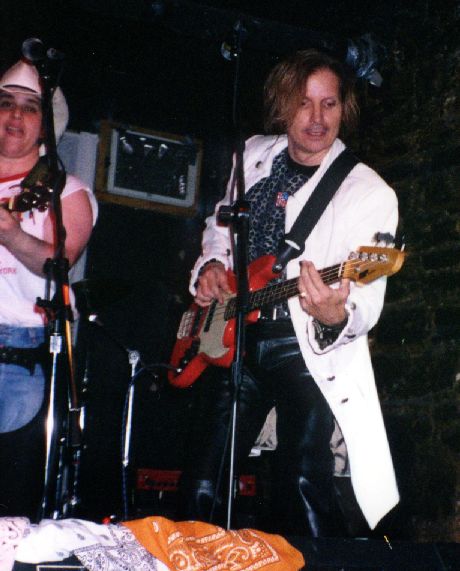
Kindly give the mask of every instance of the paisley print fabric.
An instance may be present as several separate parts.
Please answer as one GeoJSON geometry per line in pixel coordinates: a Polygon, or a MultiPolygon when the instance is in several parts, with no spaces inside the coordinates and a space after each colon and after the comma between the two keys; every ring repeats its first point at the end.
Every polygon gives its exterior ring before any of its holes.
{"type": "Polygon", "coordinates": [[[195,521],[176,522],[160,517],[151,517],[123,523],[131,529],[140,543],[172,571],[258,571],[296,571],[304,567],[304,557],[282,537],[250,529],[233,530],[227,531],[213,524],[195,521]]]}
{"type": "Polygon", "coordinates": [[[142,546],[136,539],[131,531],[121,524],[115,524],[105,525],[79,519],[72,519],[52,520],[44,519],[38,524],[29,524],[16,548],[15,557],[18,562],[27,563],[54,562],[63,561],[74,555],[87,571],[166,571],[167,568],[142,546]]]}
{"type": "Polygon", "coordinates": [[[101,542],[80,548],[74,550],[74,554],[85,567],[89,571],[159,571],[164,568],[161,564],[158,566],[157,561],[150,553],[141,546],[130,531],[121,525],[110,525],[107,530],[107,540],[105,543],[101,542]]]}

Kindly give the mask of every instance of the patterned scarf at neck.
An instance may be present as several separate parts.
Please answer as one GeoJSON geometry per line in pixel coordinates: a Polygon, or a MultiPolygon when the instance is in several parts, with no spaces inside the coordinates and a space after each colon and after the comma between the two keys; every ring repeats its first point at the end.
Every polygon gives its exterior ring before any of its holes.
{"type": "Polygon", "coordinates": [[[280,242],[284,234],[285,228],[285,209],[288,198],[297,192],[311,177],[317,169],[317,166],[311,167],[298,164],[291,159],[286,148],[276,156],[273,162],[271,171],[269,176],[257,182],[247,193],[246,197],[250,204],[250,212],[251,216],[249,234],[248,254],[250,262],[266,254],[276,254],[280,242]]]}

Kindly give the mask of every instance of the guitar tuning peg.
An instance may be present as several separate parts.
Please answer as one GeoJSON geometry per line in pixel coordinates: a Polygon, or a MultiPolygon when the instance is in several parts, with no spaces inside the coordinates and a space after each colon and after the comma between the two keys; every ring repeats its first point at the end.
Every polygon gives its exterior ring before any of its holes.
{"type": "Polygon", "coordinates": [[[378,232],[374,235],[373,239],[376,243],[377,244],[381,242],[384,242],[387,246],[391,244],[395,243],[395,237],[390,233],[386,233],[378,232]]]}

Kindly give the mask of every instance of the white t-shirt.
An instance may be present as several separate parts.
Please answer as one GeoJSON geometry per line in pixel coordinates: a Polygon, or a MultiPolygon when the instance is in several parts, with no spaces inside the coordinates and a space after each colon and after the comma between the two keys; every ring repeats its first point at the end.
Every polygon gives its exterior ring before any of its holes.
{"type": "MultiPolygon", "coordinates": [[[[10,253],[8,249],[0,245],[0,323],[21,327],[33,327],[42,326],[45,321],[44,311],[36,305],[37,297],[45,298],[46,292],[46,279],[35,274],[29,270],[10,253]]],[[[43,213],[36,209],[22,213],[20,224],[22,229],[29,234],[43,240],[45,221],[49,214],[49,207],[43,213]]],[[[91,190],[77,178],[71,175],[67,175],[66,184],[61,196],[62,199],[79,190],[83,190],[88,193],[93,215],[93,226],[97,217],[97,202],[91,190]]],[[[22,192],[20,185],[24,175],[0,180],[0,202],[22,192]]]]}

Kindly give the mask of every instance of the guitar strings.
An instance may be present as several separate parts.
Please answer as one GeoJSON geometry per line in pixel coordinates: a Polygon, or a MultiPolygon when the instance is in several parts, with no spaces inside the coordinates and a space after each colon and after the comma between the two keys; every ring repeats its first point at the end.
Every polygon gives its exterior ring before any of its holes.
{"type": "MultiPolygon", "coordinates": [[[[285,298],[287,293],[289,298],[293,296],[298,292],[298,277],[287,280],[280,284],[274,284],[250,293],[249,300],[250,312],[258,309],[263,305],[285,298]]],[[[360,258],[353,260],[348,260],[342,263],[331,266],[319,271],[320,276],[327,285],[333,283],[343,276],[346,270],[353,270],[364,262],[360,258]]],[[[218,318],[226,317],[227,320],[236,316],[236,297],[235,295],[222,304],[215,304],[213,319],[218,318]],[[228,311],[228,317],[224,316],[228,311]]]]}

